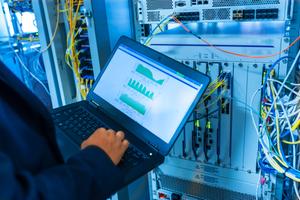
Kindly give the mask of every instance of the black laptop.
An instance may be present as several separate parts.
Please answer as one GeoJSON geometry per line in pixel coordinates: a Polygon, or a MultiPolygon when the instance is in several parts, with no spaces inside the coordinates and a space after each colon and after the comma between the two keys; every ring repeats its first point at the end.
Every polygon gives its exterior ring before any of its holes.
{"type": "Polygon", "coordinates": [[[130,145],[119,165],[124,172],[125,176],[124,185],[129,183],[145,174],[162,163],[170,150],[183,127],[208,85],[210,81],[209,77],[149,48],[123,36],[119,40],[110,58],[101,74],[97,79],[86,100],[56,109],[52,113],[55,123],[57,129],[65,134],[72,142],[78,146],[94,132],[97,128],[101,127],[124,131],[130,145]]]}

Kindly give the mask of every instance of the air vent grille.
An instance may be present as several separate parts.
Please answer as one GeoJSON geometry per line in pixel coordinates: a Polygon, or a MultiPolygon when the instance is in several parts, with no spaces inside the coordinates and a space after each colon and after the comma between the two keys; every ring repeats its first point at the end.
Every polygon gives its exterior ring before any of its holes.
{"type": "Polygon", "coordinates": [[[166,9],[173,9],[173,4],[172,0],[147,0],[147,9],[150,10],[166,9]]]}
{"type": "Polygon", "coordinates": [[[188,195],[197,197],[202,199],[217,200],[221,200],[219,199],[226,200],[255,200],[255,197],[250,195],[236,192],[224,189],[214,187],[202,184],[184,180],[169,176],[165,175],[161,175],[160,178],[162,184],[162,188],[168,190],[176,191],[179,192],[183,192],[188,195]]]}
{"type": "Polygon", "coordinates": [[[150,22],[160,21],[160,11],[150,11],[152,12],[147,12],[148,20],[150,22]]]}
{"type": "Polygon", "coordinates": [[[230,19],[230,9],[225,8],[223,9],[204,9],[203,12],[203,20],[223,20],[230,19]]]}

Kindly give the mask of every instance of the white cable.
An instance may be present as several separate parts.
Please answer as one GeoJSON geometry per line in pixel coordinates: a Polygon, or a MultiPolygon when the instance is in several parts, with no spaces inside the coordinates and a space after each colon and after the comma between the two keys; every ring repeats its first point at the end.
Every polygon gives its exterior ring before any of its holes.
{"type": "Polygon", "coordinates": [[[54,30],[54,31],[51,38],[49,42],[45,48],[40,50],[36,50],[37,52],[42,53],[46,52],[52,45],[57,34],[59,26],[60,16],[60,0],[57,0],[56,3],[57,4],[56,7],[56,24],[54,30]]]}
{"type": "MultiPolygon", "coordinates": [[[[291,85],[296,86],[300,86],[300,84],[294,83],[290,83],[291,85]]],[[[299,64],[299,66],[300,66],[300,65],[299,64]]]]}
{"type": "MultiPolygon", "coordinates": [[[[260,182],[261,176],[261,170],[259,170],[259,175],[257,176],[259,176],[256,187],[256,200],[258,200],[258,191],[259,187],[260,185],[261,186],[260,182]]],[[[260,188],[261,188],[262,187],[260,187],[260,188]]]]}
{"type": "MultiPolygon", "coordinates": [[[[290,155],[286,156],[286,158],[289,158],[293,156],[294,155],[290,155]]],[[[295,155],[298,156],[300,155],[300,152],[299,152],[295,155]]]]}
{"type": "MultiPolygon", "coordinates": [[[[295,116],[299,114],[300,114],[300,110],[298,110],[294,112],[292,111],[293,112],[289,112],[291,111],[287,112],[291,114],[288,114],[289,119],[290,118],[295,116]]],[[[286,116],[283,115],[279,116],[279,119],[284,119],[285,117],[286,116]]],[[[268,116],[271,117],[273,120],[274,118],[274,116],[272,115],[268,116]]]]}
{"type": "Polygon", "coordinates": [[[48,89],[42,81],[41,81],[31,72],[30,71],[23,62],[19,55],[17,54],[13,48],[11,49],[14,51],[17,58],[23,68],[41,85],[49,96],[50,96],[50,91],[49,93],[48,89]]]}
{"type": "MultiPolygon", "coordinates": [[[[252,117],[252,122],[255,129],[258,134],[258,136],[259,138],[263,137],[259,134],[259,130],[257,128],[253,113],[253,111],[251,108],[250,112],[251,111],[250,113],[252,117]]],[[[255,96],[259,93],[258,92],[264,87],[262,86],[256,90],[253,94],[251,98],[250,106],[252,107],[253,105],[254,100],[255,96]]]]}
{"type": "MultiPolygon", "coordinates": [[[[8,40],[9,45],[13,52],[16,56],[22,67],[41,85],[49,96],[50,96],[50,92],[49,92],[47,87],[46,87],[42,81],[41,81],[31,72],[30,71],[26,66],[22,60],[13,47],[12,42],[11,44],[11,40],[8,40]]],[[[6,28],[9,29],[8,23],[6,17],[5,20],[6,28]]],[[[9,38],[13,38],[12,37],[9,31],[9,38]]],[[[58,2],[60,1],[58,0],[57,0],[58,2]]]]}
{"type": "MultiPolygon", "coordinates": [[[[269,151],[269,146],[270,144],[269,139],[266,135],[261,133],[258,129],[255,122],[253,110],[251,108],[250,112],[253,126],[258,136],[258,139],[262,147],[263,152],[265,155],[268,161],[272,167],[276,166],[276,169],[278,172],[283,174],[285,171],[284,169],[277,164],[276,165],[276,161],[274,161],[273,156],[277,156],[274,153],[269,151]]],[[[264,87],[262,86],[256,90],[252,96],[250,106],[253,106],[254,100],[259,91],[264,87]]],[[[264,130],[264,127],[266,126],[262,126],[261,129],[264,130]]],[[[266,120],[263,120],[264,124],[266,123],[266,120]]]]}
{"type": "MultiPolygon", "coordinates": [[[[274,156],[277,157],[272,151],[269,151],[269,145],[270,145],[268,136],[265,134],[263,134],[267,131],[263,128],[266,127],[267,121],[268,120],[263,120],[263,121],[262,125],[259,125],[261,131],[259,131],[256,125],[256,123],[254,117],[253,112],[251,109],[251,114],[252,122],[254,126],[256,133],[257,131],[259,141],[262,147],[262,149],[270,165],[278,171],[279,173],[283,173],[288,177],[294,180],[300,180],[291,172],[293,171],[286,171],[278,164],[276,160],[274,160],[274,156]]],[[[282,84],[278,92],[276,91],[274,99],[266,116],[264,119],[268,119],[275,105],[277,105],[277,102],[278,98],[282,108],[285,116],[290,129],[291,129],[291,126],[286,109],[283,104],[283,99],[280,98],[280,94],[284,87],[285,88],[286,83],[294,68],[300,56],[300,49],[297,54],[296,58],[293,63],[284,80],[281,84],[282,84]]],[[[292,146],[294,146],[293,153],[293,164],[294,170],[296,167],[296,154],[295,145],[292,146]]],[[[257,95],[260,90],[261,90],[262,86],[252,95],[251,101],[251,105],[249,106],[253,106],[255,96],[257,95]]],[[[298,184],[294,183],[294,187],[297,197],[299,198],[298,190],[296,185],[298,184]]],[[[269,88],[267,88],[266,91],[267,95],[271,96],[271,92],[269,88]]],[[[291,135],[293,142],[295,138],[294,137],[292,133],[291,135]]],[[[286,96],[290,99],[291,95],[286,96]]],[[[276,117],[278,117],[278,114],[276,114],[276,117]]],[[[278,123],[283,123],[283,121],[282,121],[278,123]]],[[[285,126],[282,128],[285,129],[285,126]]],[[[277,141],[278,143],[281,141],[277,141]]],[[[277,113],[279,113],[278,110],[277,113]]]]}
{"type": "MultiPolygon", "coordinates": [[[[298,50],[298,52],[289,71],[288,72],[278,92],[279,95],[282,91],[289,77],[293,71],[297,63],[300,56],[300,50],[298,50]]],[[[280,96],[278,95],[276,95],[274,100],[266,116],[266,118],[268,118],[270,114],[274,107],[278,97],[280,96]]],[[[266,123],[266,121],[263,122],[263,127],[265,127],[266,123]]]]}
{"type": "Polygon", "coordinates": [[[283,83],[279,81],[274,79],[268,79],[268,81],[275,82],[279,84],[284,86],[284,88],[290,91],[295,94],[295,95],[300,97],[300,93],[294,90],[287,86],[282,84],[283,83]]]}
{"type": "MultiPolygon", "coordinates": [[[[286,118],[286,121],[290,130],[292,142],[295,142],[295,140],[294,136],[292,132],[292,126],[289,119],[287,115],[287,113],[284,107],[284,106],[280,100],[279,102],[281,105],[282,110],[286,118]]],[[[292,162],[293,160],[293,168],[297,169],[296,168],[296,149],[295,145],[292,145],[293,158],[292,162]]],[[[295,193],[298,199],[300,199],[300,196],[298,190],[298,185],[294,180],[293,184],[293,188],[294,186],[295,193]]],[[[276,90],[274,87],[274,89],[275,95],[278,96],[279,96],[279,95],[276,90]]],[[[281,141],[276,141],[279,142],[281,141]]]]}

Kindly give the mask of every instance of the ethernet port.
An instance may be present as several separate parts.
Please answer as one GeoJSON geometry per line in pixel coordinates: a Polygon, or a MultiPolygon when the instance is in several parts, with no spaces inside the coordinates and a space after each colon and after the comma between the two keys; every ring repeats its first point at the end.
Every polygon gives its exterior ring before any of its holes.
{"type": "Polygon", "coordinates": [[[202,4],[208,4],[208,1],[206,0],[202,2],[204,3],[202,4]]]}
{"type": "Polygon", "coordinates": [[[186,6],[186,2],[180,1],[175,3],[176,7],[182,7],[186,6]]]}
{"type": "Polygon", "coordinates": [[[243,19],[254,19],[255,11],[256,10],[244,10],[243,13],[243,19]]]}

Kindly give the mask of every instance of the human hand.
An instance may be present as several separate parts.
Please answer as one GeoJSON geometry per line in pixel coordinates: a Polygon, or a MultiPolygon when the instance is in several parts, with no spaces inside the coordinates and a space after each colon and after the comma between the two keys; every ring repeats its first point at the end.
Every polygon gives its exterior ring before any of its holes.
{"type": "Polygon", "coordinates": [[[129,144],[128,140],[124,139],[125,138],[125,134],[121,131],[116,132],[112,130],[107,130],[103,128],[99,128],[86,140],[81,144],[81,149],[83,149],[89,146],[96,146],[102,149],[111,159],[116,166],[120,161],[123,156],[129,145],[129,144]]]}

